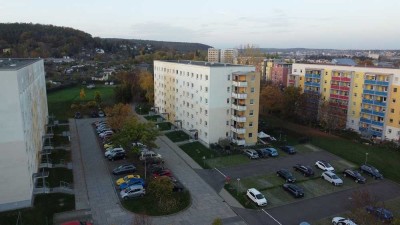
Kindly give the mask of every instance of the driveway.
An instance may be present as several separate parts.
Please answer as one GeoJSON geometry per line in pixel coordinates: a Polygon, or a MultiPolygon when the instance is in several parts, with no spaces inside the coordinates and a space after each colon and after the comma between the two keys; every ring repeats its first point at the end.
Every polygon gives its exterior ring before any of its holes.
{"type": "MultiPolygon", "coordinates": [[[[113,180],[112,176],[109,172],[108,163],[104,158],[91,123],[97,119],[81,119],[70,121],[70,127],[74,127],[71,131],[71,141],[74,147],[73,152],[73,159],[78,158],[72,163],[81,165],[73,168],[77,174],[75,183],[80,184],[75,186],[75,191],[79,197],[76,200],[76,206],[89,207],[96,225],[131,225],[133,220],[134,214],[125,210],[121,205],[116,192],[113,186],[113,180]]],[[[170,216],[156,217],[152,217],[152,223],[156,225],[181,225],[198,224],[200,225],[211,224],[215,218],[221,218],[224,224],[231,225],[242,225],[246,224],[223,200],[206,182],[201,179],[199,175],[175,152],[177,146],[164,136],[160,136],[155,143],[159,146],[158,152],[163,155],[166,165],[185,186],[190,191],[192,199],[192,203],[188,209],[182,212],[170,216]]]]}

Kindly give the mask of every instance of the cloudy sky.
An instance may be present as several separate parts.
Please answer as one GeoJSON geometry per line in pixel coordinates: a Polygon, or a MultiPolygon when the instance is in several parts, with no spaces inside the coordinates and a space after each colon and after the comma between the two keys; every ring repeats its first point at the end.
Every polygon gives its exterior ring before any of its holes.
{"type": "Polygon", "coordinates": [[[26,22],[50,24],[75,28],[89,33],[94,36],[172,41],[197,42],[220,48],[238,47],[248,43],[263,47],[289,48],[294,47],[352,49],[399,49],[400,43],[400,0],[264,0],[212,0],[193,1],[187,0],[72,0],[67,1],[45,0],[0,0],[0,22],[26,22]]]}

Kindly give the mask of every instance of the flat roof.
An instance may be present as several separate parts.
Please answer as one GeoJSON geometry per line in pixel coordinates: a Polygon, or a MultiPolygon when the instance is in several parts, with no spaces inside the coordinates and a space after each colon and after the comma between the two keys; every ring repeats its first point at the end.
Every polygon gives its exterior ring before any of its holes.
{"type": "Polygon", "coordinates": [[[18,70],[26,66],[34,63],[43,59],[33,58],[0,58],[0,70],[6,71],[9,70],[18,70]]]}
{"type": "Polygon", "coordinates": [[[167,62],[180,64],[191,65],[203,66],[212,67],[252,67],[254,66],[236,64],[222,63],[210,62],[200,61],[182,60],[154,60],[156,61],[167,62]]]}

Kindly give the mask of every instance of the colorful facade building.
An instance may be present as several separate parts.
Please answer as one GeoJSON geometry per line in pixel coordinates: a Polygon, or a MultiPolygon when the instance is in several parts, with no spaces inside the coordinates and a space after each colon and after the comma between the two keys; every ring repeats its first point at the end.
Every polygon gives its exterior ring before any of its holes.
{"type": "Polygon", "coordinates": [[[319,94],[321,100],[329,101],[329,105],[342,109],[346,117],[346,127],[354,130],[365,136],[378,139],[400,141],[400,73],[400,69],[365,67],[344,66],[315,64],[296,64],[292,65],[292,71],[286,85],[300,87],[304,92],[315,93],[319,94]]]}
{"type": "Polygon", "coordinates": [[[155,60],[154,68],[155,108],[169,121],[179,128],[189,132],[205,145],[216,143],[222,138],[227,138],[238,145],[253,145],[257,142],[258,122],[260,82],[259,74],[254,72],[255,68],[250,66],[180,60],[174,61],[161,61],[155,60]]]}

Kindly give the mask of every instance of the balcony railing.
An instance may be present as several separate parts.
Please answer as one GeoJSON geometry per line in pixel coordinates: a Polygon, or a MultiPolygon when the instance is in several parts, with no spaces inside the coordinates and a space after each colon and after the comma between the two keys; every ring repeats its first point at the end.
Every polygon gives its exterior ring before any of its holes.
{"type": "Polygon", "coordinates": [[[232,105],[232,109],[240,111],[245,111],[246,109],[246,105],[242,105],[234,103],[232,105]]]}
{"type": "Polygon", "coordinates": [[[239,122],[246,122],[246,117],[244,116],[238,116],[232,115],[231,119],[234,121],[239,122]]]}
{"type": "Polygon", "coordinates": [[[307,86],[320,87],[320,83],[314,82],[305,82],[306,87],[307,86]]]}
{"type": "Polygon", "coordinates": [[[341,77],[333,76],[331,79],[334,81],[350,82],[351,82],[351,78],[345,77],[341,77]]]}
{"type": "Polygon", "coordinates": [[[384,123],[379,121],[372,120],[365,118],[360,118],[360,122],[361,122],[374,125],[377,126],[383,127],[384,123]]]}
{"type": "Polygon", "coordinates": [[[367,109],[361,109],[361,112],[367,114],[379,116],[383,117],[385,116],[385,112],[378,111],[367,109]]]}
{"type": "Polygon", "coordinates": [[[364,83],[367,84],[374,85],[385,86],[389,86],[389,82],[388,81],[384,81],[370,80],[364,80],[364,83]]]}
{"type": "Polygon", "coordinates": [[[232,131],[238,134],[245,134],[246,133],[246,129],[244,128],[231,126],[231,131],[232,131]]]}
{"type": "Polygon", "coordinates": [[[386,102],[376,100],[364,99],[363,98],[362,103],[366,104],[375,105],[382,106],[386,107],[386,102]]]}
{"type": "Polygon", "coordinates": [[[247,82],[243,81],[233,81],[233,84],[231,85],[238,87],[247,87],[248,83],[247,85],[247,82]]]}
{"type": "Polygon", "coordinates": [[[246,143],[244,139],[232,139],[232,142],[238,145],[245,145],[246,143]]]}
{"type": "Polygon", "coordinates": [[[306,72],[305,77],[308,78],[313,78],[320,79],[321,77],[321,75],[317,74],[307,74],[306,72]]]}
{"type": "Polygon", "coordinates": [[[349,100],[349,96],[345,96],[336,94],[330,94],[330,98],[335,99],[345,100],[349,100]]]}
{"type": "Polygon", "coordinates": [[[363,92],[363,94],[366,94],[375,95],[387,97],[388,93],[387,95],[387,92],[379,91],[372,90],[368,90],[364,89],[363,92]]]}
{"type": "Polygon", "coordinates": [[[350,87],[346,86],[332,85],[331,84],[331,89],[345,91],[349,91],[350,89],[350,87]]]}
{"type": "Polygon", "coordinates": [[[245,93],[237,93],[233,92],[232,95],[233,98],[240,99],[246,99],[247,98],[247,94],[245,93]]]}

